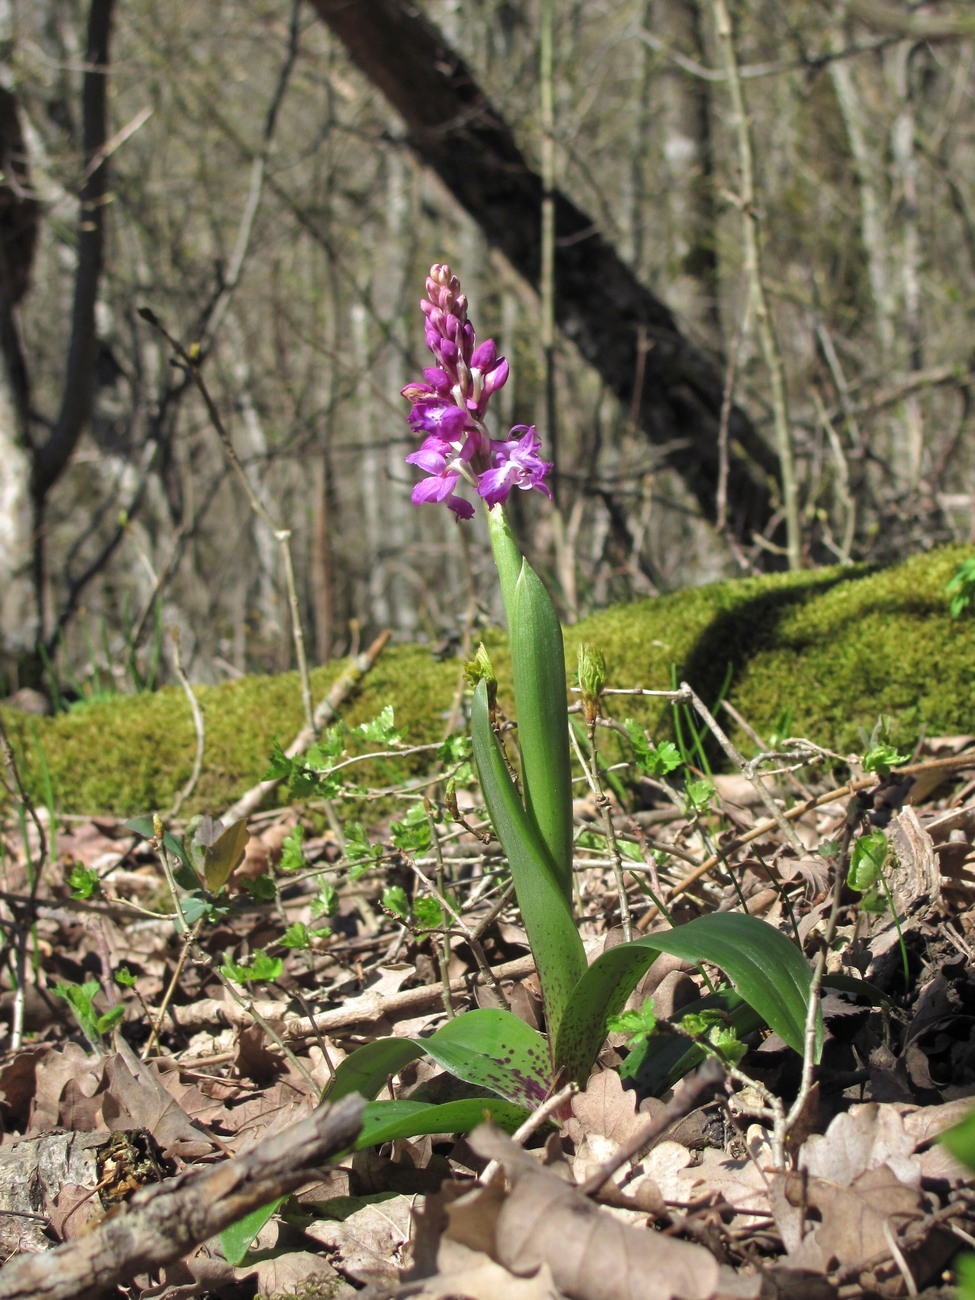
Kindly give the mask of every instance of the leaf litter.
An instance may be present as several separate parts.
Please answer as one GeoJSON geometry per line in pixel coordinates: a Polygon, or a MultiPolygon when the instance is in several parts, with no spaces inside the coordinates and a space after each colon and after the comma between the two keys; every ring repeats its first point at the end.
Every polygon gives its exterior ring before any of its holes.
{"type": "MultiPolygon", "coordinates": [[[[709,842],[693,819],[617,811],[621,830],[636,843],[667,834],[677,853],[654,867],[654,891],[669,895],[675,921],[744,903],[788,932],[794,919],[809,954],[816,952],[828,910],[828,873],[814,848],[858,821],[885,827],[897,856],[889,908],[866,912],[845,894],[827,973],[869,981],[887,999],[878,1007],[833,984],[824,995],[827,1037],[822,1064],[786,1168],[776,1166],[767,1115],[743,1087],[715,1090],[624,1163],[592,1196],[580,1191],[666,1104],[622,1085],[615,1067],[628,1051],[621,1035],[612,1036],[586,1092],[574,1097],[561,1124],[544,1128],[524,1148],[488,1125],[465,1137],[437,1134],[357,1152],[315,1176],[271,1218],[240,1265],[229,1264],[214,1238],[159,1269],[150,1260],[123,1293],[135,1297],[295,1295],[469,1297],[473,1300],[610,1300],[771,1296],[933,1295],[950,1281],[957,1251],[975,1243],[975,1199],[970,1176],[935,1138],[968,1111],[975,1096],[975,787],[936,769],[918,776],[916,787],[847,796],[795,817],[805,858],[773,826],[760,831],[745,788],[728,778],[725,797],[739,802],[718,832],[735,879],[712,871],[685,889],[686,859],[705,859],[709,842]]],[[[382,885],[398,877],[417,890],[406,853],[387,852],[385,872],[357,878],[335,872],[337,903],[329,934],[287,954],[275,982],[231,991],[214,973],[228,953],[238,962],[277,942],[288,924],[316,925],[314,868],[333,869],[334,837],[306,835],[307,877],[282,878],[272,900],[246,888],[278,862],[297,813],[287,810],[250,818],[251,837],[225,912],[208,920],[188,961],[172,925],[145,914],[165,909],[165,882],[149,847],[108,818],[75,822],[57,838],[61,879],[48,867],[37,894],[34,972],[22,991],[23,1037],[13,1046],[15,989],[5,980],[6,1053],[0,1062],[0,1190],[6,1254],[46,1250],[104,1214],[93,1152],[112,1133],[148,1132],[161,1154],[156,1176],[166,1181],[240,1155],[313,1113],[332,1072],[351,1049],[384,1036],[420,1037],[445,1023],[445,995],[452,1012],[492,1003],[474,950],[456,929],[447,945],[383,909],[382,885]],[[123,1023],[95,1046],[80,1037],[56,983],[98,981],[97,1013],[123,1007],[123,1023]],[[77,866],[98,873],[99,895],[81,903],[64,882],[77,866]],[[150,1058],[140,1056],[177,967],[179,976],[150,1058]],[[132,984],[113,982],[124,966],[132,984]]],[[[482,953],[507,1001],[537,1026],[538,1003],[517,915],[500,911],[482,932],[482,953]]],[[[792,1101],[800,1062],[772,1035],[753,1037],[741,1067],[756,1087],[792,1101]]],[[[595,852],[581,864],[582,934],[590,950],[616,939],[603,914],[613,908],[612,873],[595,852]]],[[[652,994],[661,1015],[675,1015],[702,990],[699,971],[668,957],[629,1002],[636,1009],[652,994]]],[[[424,1058],[391,1081],[395,1097],[452,1100],[463,1090],[424,1058]]],[[[13,823],[3,828],[8,890],[27,880],[21,832],[13,823]]],[[[463,913],[469,932],[492,907],[488,892],[463,913]]],[[[457,842],[459,880],[478,851],[469,835],[457,842]]],[[[630,909],[639,917],[643,892],[635,875],[630,909]]]]}

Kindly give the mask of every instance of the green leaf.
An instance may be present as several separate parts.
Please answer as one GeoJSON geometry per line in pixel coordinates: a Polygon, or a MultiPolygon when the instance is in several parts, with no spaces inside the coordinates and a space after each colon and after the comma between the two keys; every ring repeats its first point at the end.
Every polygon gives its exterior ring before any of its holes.
{"type": "Polygon", "coordinates": [[[197,828],[195,840],[203,849],[203,875],[206,888],[215,893],[222,889],[242,861],[250,838],[246,818],[240,819],[225,829],[220,821],[214,821],[208,816],[204,816],[197,828]]]}
{"type": "Polygon", "coordinates": [[[249,897],[256,901],[272,901],[277,895],[277,887],[272,877],[267,874],[263,874],[253,879],[243,878],[237,883],[241,884],[249,897]]]}
{"type": "Polygon", "coordinates": [[[385,888],[382,894],[381,901],[384,909],[405,920],[409,914],[409,902],[406,892],[401,885],[392,885],[385,888]]]}
{"type": "Polygon", "coordinates": [[[402,733],[395,730],[394,721],[394,711],[392,705],[385,705],[375,719],[360,724],[355,730],[372,742],[392,746],[399,744],[402,740],[402,733]]]}
{"type": "Polygon", "coordinates": [[[470,1084],[486,1088],[515,1103],[534,1108],[551,1093],[552,1076],[547,1039],[511,1013],[497,1009],[484,1008],[469,1011],[449,1021],[432,1035],[416,1041],[418,1045],[440,1065],[456,1077],[470,1084]]]}
{"type": "Polygon", "coordinates": [[[554,606],[542,581],[520,553],[501,506],[489,510],[489,529],[508,623],[525,807],[537,826],[566,899],[572,896],[572,809],[565,662],[562,632],[554,606]]]}
{"type": "Polygon", "coordinates": [[[885,834],[881,829],[861,835],[852,845],[847,884],[858,893],[866,893],[874,887],[881,878],[889,855],[889,844],[885,834]]]}
{"type": "MultiPolygon", "coordinates": [[[[199,882],[190,864],[190,855],[183,839],[167,831],[163,834],[163,846],[168,854],[174,869],[174,878],[181,888],[191,890],[199,886],[199,882]]],[[[125,827],[150,840],[155,838],[154,819],[151,814],[144,814],[128,820],[124,823],[125,827]]]]}
{"type": "MultiPolygon", "coordinates": [[[[705,1058],[706,1052],[702,1046],[678,1031],[682,1022],[679,1017],[668,1025],[662,1026],[657,1034],[635,1045],[620,1067],[621,1079],[632,1081],[641,1096],[658,1096],[678,1082],[705,1058]]],[[[699,1013],[714,1008],[722,1010],[730,1026],[741,1036],[762,1027],[763,1020],[732,988],[724,988],[691,1003],[678,1015],[699,1013]]]]}
{"type": "Polygon", "coordinates": [[[552,1080],[547,1039],[511,1013],[494,1009],[476,1009],[450,1020],[435,1033],[422,1039],[384,1038],[365,1044],[340,1063],[326,1095],[331,1102],[356,1091],[370,1100],[408,1063],[426,1054],[461,1081],[487,1089],[530,1110],[550,1094],[552,1080]]]}
{"type": "Polygon", "coordinates": [[[56,995],[67,1001],[83,1034],[93,1048],[99,1050],[101,1046],[101,1036],[98,1025],[99,1016],[94,1007],[94,1000],[101,991],[99,983],[93,980],[88,980],[82,985],[59,982],[55,985],[53,990],[56,995]]]}
{"type": "Polygon", "coordinates": [[[301,823],[297,823],[283,840],[281,857],[278,868],[284,873],[291,873],[307,869],[308,863],[303,849],[304,827],[301,823]]]}
{"type": "Polygon", "coordinates": [[[938,1139],[958,1161],[970,1169],[975,1170],[975,1109],[972,1109],[960,1122],[941,1133],[938,1139]]]}
{"type": "MultiPolygon", "coordinates": [[[[762,920],[742,913],[714,913],[670,930],[607,950],[590,966],[579,983],[566,1010],[555,1042],[554,1063],[567,1077],[584,1085],[603,1041],[608,1017],[617,1014],[659,952],[667,952],[689,961],[713,963],[724,972],[743,999],[797,1052],[803,1052],[806,1012],[812,974],[801,952],[787,937],[762,920]]],[[[817,1027],[817,1061],[822,1047],[822,1016],[817,1027]]]]}
{"type": "Polygon", "coordinates": [[[319,893],[312,903],[311,908],[312,915],[317,916],[321,915],[330,916],[334,915],[339,905],[338,892],[334,885],[321,875],[318,879],[319,883],[319,893]]]}
{"type": "Polygon", "coordinates": [[[96,1029],[99,1036],[106,1036],[124,1019],[125,1009],[120,1005],[116,1005],[103,1014],[97,1017],[95,1024],[96,1029]]]}
{"type": "Polygon", "coordinates": [[[283,972],[283,959],[269,956],[264,950],[257,950],[249,963],[234,963],[228,960],[220,969],[222,974],[232,981],[242,984],[248,984],[258,982],[272,982],[278,979],[283,972]]]}
{"type": "Polygon", "coordinates": [[[280,944],[288,949],[306,950],[310,949],[311,941],[308,929],[305,923],[297,921],[289,925],[279,940],[280,944]]]}
{"type": "Polygon", "coordinates": [[[242,1265],[254,1240],[268,1221],[287,1199],[287,1196],[282,1196],[246,1215],[218,1234],[218,1238],[225,1257],[228,1263],[235,1267],[242,1265]]]}
{"type": "Polygon", "coordinates": [[[80,863],[76,863],[72,868],[68,877],[68,882],[74,897],[83,900],[87,900],[100,891],[100,883],[98,871],[92,868],[86,867],[80,863]]]}
{"type": "Polygon", "coordinates": [[[488,1119],[511,1133],[528,1117],[528,1111],[497,1098],[482,1097],[438,1104],[407,1101],[373,1101],[366,1104],[363,1114],[363,1126],[355,1148],[359,1150],[397,1139],[437,1133],[468,1133],[488,1119]]]}
{"type": "Polygon", "coordinates": [[[402,821],[393,821],[390,825],[390,834],[394,846],[404,852],[412,854],[423,854],[429,849],[431,842],[431,829],[426,809],[421,802],[411,807],[402,821]]]}
{"type": "Polygon", "coordinates": [[[550,1036],[556,1034],[565,1008],[586,967],[585,952],[575,924],[570,905],[534,822],[530,819],[512,783],[490,721],[486,684],[482,680],[475,688],[472,701],[472,733],[475,765],[494,828],[509,864],[524,925],[539,974],[550,1036]]]}
{"type": "Polygon", "coordinates": [[[390,1077],[395,1076],[405,1065],[425,1054],[421,1041],[406,1038],[388,1037],[369,1042],[355,1050],[338,1065],[332,1080],[325,1090],[325,1097],[333,1102],[356,1091],[368,1100],[374,1098],[386,1085],[390,1077]]]}
{"type": "Polygon", "coordinates": [[[414,898],[413,905],[413,915],[418,931],[422,932],[436,930],[444,924],[444,914],[440,904],[437,900],[431,897],[414,898]]]}

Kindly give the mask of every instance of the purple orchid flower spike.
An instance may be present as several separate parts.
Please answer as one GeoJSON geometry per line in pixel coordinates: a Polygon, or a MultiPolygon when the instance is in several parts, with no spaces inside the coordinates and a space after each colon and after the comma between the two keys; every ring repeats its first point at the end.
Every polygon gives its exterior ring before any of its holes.
{"type": "Polygon", "coordinates": [[[506,440],[492,440],[483,423],[490,399],[507,381],[510,369],[491,338],[477,345],[475,332],[467,317],[468,299],[461,291],[460,281],[445,264],[434,264],[426,281],[426,295],[420,304],[425,317],[425,339],[437,365],[424,369],[424,381],[405,385],[401,394],[412,404],[408,420],[413,431],[427,435],[420,448],[405,459],[431,477],[413,488],[413,503],[444,502],[460,520],[474,517],[474,507],[454,490],[463,478],[491,506],[505,502],[513,488],[540,490],[551,499],[552,493],[544,480],[552,465],[541,460],[534,426],[516,425],[506,440]]]}

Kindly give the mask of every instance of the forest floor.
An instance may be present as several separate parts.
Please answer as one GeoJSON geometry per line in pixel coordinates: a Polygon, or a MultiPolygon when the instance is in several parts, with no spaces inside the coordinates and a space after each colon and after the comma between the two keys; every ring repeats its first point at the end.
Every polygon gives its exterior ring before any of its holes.
{"type": "MultiPolygon", "coordinates": [[[[468,1137],[437,1134],[340,1155],[349,1138],[309,1135],[332,1070],[355,1047],[386,1035],[419,1036],[470,1006],[493,1004],[469,940],[473,930],[511,1008],[536,1027],[542,1021],[537,982],[514,904],[500,906],[499,857],[462,829],[445,848],[453,898],[463,897],[462,924],[423,931],[416,899],[437,897],[430,856],[395,848],[386,823],[368,829],[384,852],[363,875],[347,870],[336,833],[307,806],[251,816],[245,855],[212,909],[185,915],[191,929],[180,936],[158,846],[113,820],[11,816],[3,832],[5,973],[0,1158],[1,1295],[470,1297],[474,1300],[642,1300],[646,1298],[948,1294],[958,1252],[975,1243],[973,1179],[935,1138],[969,1111],[975,1087],[975,752],[969,737],[932,742],[884,780],[804,767],[777,779],[776,796],[789,815],[774,823],[742,775],[718,776],[708,814],[689,817],[658,785],[644,784],[639,811],[616,809],[616,830],[643,847],[647,869],[627,874],[634,923],[656,929],[649,887],[679,922],[716,909],[747,909],[800,938],[811,961],[821,943],[837,885],[820,845],[832,840],[843,857],[856,834],[883,828],[892,851],[875,911],[844,883],[826,971],[870,981],[873,1002],[824,990],[825,1047],[782,1156],[776,1152],[775,1112],[794,1106],[803,1064],[775,1035],[752,1034],[735,1078],[706,1064],[662,1100],[622,1087],[616,1068],[628,1050],[623,1035],[613,1035],[587,1090],[571,1098],[561,1118],[519,1147],[495,1128],[468,1137]],[[264,1225],[218,1237],[215,1227],[254,1207],[255,1194],[277,1206],[264,1225]],[[249,1161],[250,1193],[231,1188],[226,1170],[249,1161]],[[299,870],[284,862],[304,818],[299,870]],[[632,1153],[613,1174],[608,1163],[622,1149],[632,1153]],[[394,900],[413,900],[403,921],[394,900]]],[[[577,873],[580,932],[592,951],[618,937],[620,904],[613,869],[582,835],[577,873]]],[[[698,994],[701,971],[661,957],[629,1005],[651,996],[662,1020],[698,994]]],[[[394,1094],[451,1097],[451,1081],[423,1059],[403,1070],[394,1094]]],[[[576,820],[590,831],[597,825],[593,805],[579,801],[576,820]]]]}

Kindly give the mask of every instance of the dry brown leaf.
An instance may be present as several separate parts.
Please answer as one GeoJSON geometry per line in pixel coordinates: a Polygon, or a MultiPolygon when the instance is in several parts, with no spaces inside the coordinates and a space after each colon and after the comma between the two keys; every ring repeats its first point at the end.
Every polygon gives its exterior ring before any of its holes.
{"type": "MultiPolygon", "coordinates": [[[[103,1102],[103,1111],[108,1128],[144,1128],[151,1133],[167,1155],[177,1155],[186,1159],[210,1154],[215,1146],[193,1122],[185,1109],[165,1087],[156,1068],[140,1060],[121,1036],[116,1035],[116,1056],[106,1064],[107,1094],[103,1102]]],[[[221,1109],[194,1089],[197,1114],[217,1111],[221,1109]]]]}
{"type": "MultiPolygon", "coordinates": [[[[608,1070],[592,1077],[585,1092],[571,1099],[572,1116],[566,1123],[566,1133],[576,1146],[573,1173],[576,1184],[582,1184],[636,1134],[645,1128],[654,1113],[664,1108],[664,1102],[652,1097],[637,1111],[635,1093],[624,1091],[618,1072],[608,1070]]],[[[612,1180],[619,1186],[625,1185],[628,1196],[638,1197],[643,1212],[663,1213],[663,1197],[651,1178],[634,1178],[634,1166],[627,1164],[617,1171],[612,1180]]],[[[617,1217],[625,1216],[629,1211],[613,1210],[617,1217]]]]}
{"type": "Polygon", "coordinates": [[[257,1281],[257,1296],[290,1295],[332,1295],[340,1283],[340,1276],[325,1257],[313,1252],[296,1250],[258,1262],[254,1267],[235,1269],[235,1274],[240,1282],[252,1277],[257,1281]]]}
{"type": "Polygon", "coordinates": [[[919,1218],[924,1212],[923,1200],[917,1191],[904,1185],[889,1167],[882,1165],[859,1174],[848,1187],[816,1178],[809,1179],[804,1192],[807,1204],[820,1213],[821,1223],[805,1236],[799,1246],[788,1254],[789,1265],[827,1272],[837,1267],[856,1266],[889,1250],[889,1233],[897,1236],[912,1219],[919,1218]]]}
{"type": "MultiPolygon", "coordinates": [[[[84,1097],[86,1101],[94,1095],[102,1080],[104,1061],[91,1055],[75,1043],[67,1042],[62,1049],[44,1051],[36,1063],[36,1092],[26,1133],[48,1131],[60,1125],[71,1129],[83,1127],[62,1112],[62,1100],[70,1090],[72,1095],[84,1097]]],[[[95,1122],[84,1127],[98,1127],[95,1122]]]]}
{"type": "Polygon", "coordinates": [[[799,1165],[811,1175],[847,1188],[864,1172],[887,1165],[906,1186],[917,1187],[920,1181],[920,1167],[915,1157],[916,1139],[905,1129],[903,1109],[892,1104],[864,1103],[834,1117],[824,1135],[811,1136],[802,1147],[799,1165]]]}
{"type": "Polygon", "coordinates": [[[544,1265],[531,1277],[517,1277],[486,1255],[445,1239],[438,1255],[439,1271],[422,1280],[421,1289],[409,1288],[410,1300],[562,1300],[564,1293],[558,1290],[548,1266],[544,1265]]]}
{"type": "Polygon", "coordinates": [[[667,1300],[674,1295],[689,1300],[706,1300],[714,1294],[718,1278],[718,1266],[712,1255],[702,1247],[622,1224],[541,1165],[496,1128],[484,1124],[471,1135],[470,1144],[480,1156],[500,1161],[511,1183],[511,1191],[499,1208],[493,1255],[498,1262],[521,1277],[534,1273],[543,1263],[548,1264],[557,1287],[573,1300],[667,1300]]]}
{"type": "Polygon", "coordinates": [[[374,1200],[354,1209],[342,1219],[319,1219],[304,1228],[305,1235],[334,1251],[340,1259],[343,1274],[362,1284],[390,1284],[398,1281],[399,1269],[405,1265],[412,1227],[411,1212],[414,1197],[398,1195],[374,1200]]]}
{"type": "Polygon", "coordinates": [[[645,1173],[656,1182],[665,1200],[679,1202],[702,1199],[721,1199],[738,1213],[733,1225],[737,1230],[768,1216],[767,1192],[769,1179],[762,1166],[770,1164],[764,1133],[757,1125],[749,1130],[750,1157],[736,1158],[714,1148],[706,1148],[696,1155],[676,1142],[667,1141],[652,1150],[642,1163],[645,1173]]]}

